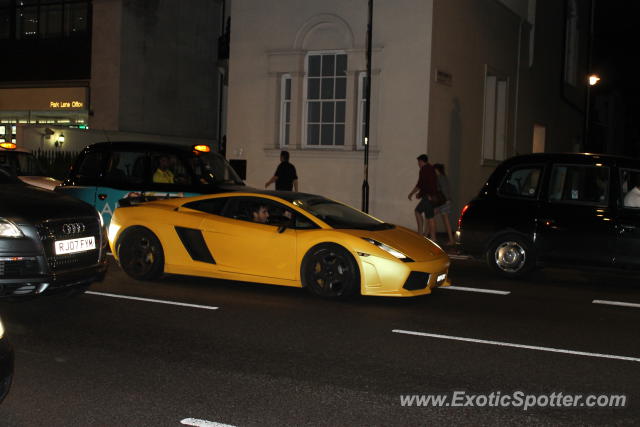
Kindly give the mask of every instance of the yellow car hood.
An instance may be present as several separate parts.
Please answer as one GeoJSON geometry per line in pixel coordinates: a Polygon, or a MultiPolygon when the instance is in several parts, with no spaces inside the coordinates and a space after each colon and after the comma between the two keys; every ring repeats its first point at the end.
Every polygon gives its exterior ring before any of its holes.
{"type": "Polygon", "coordinates": [[[430,261],[447,255],[439,246],[415,232],[406,228],[396,225],[394,229],[377,231],[357,230],[339,230],[357,237],[372,239],[392,247],[400,251],[412,259],[417,262],[430,261]]]}

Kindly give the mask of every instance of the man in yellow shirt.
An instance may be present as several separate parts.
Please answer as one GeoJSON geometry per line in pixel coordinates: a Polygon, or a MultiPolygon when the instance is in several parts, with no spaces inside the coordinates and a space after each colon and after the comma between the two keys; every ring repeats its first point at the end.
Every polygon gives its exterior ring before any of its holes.
{"type": "Polygon", "coordinates": [[[161,156],[158,160],[158,167],[155,172],[153,176],[153,183],[174,183],[175,178],[173,172],[169,168],[169,158],[166,156],[161,156]]]}

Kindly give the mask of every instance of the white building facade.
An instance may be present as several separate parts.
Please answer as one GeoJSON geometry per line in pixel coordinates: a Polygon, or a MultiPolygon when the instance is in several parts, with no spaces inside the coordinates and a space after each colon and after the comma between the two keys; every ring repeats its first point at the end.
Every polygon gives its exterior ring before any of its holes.
{"type": "MultiPolygon", "coordinates": [[[[525,0],[373,0],[372,63],[369,174],[370,196],[369,213],[386,221],[415,228],[414,202],[406,199],[418,176],[417,156],[425,152],[433,163],[443,163],[448,170],[454,204],[451,220],[455,220],[461,207],[476,194],[497,163],[513,155],[537,151],[570,151],[578,148],[582,121],[580,106],[583,93],[581,82],[565,72],[568,67],[578,75],[583,67],[585,36],[578,37],[580,25],[567,31],[569,10],[584,10],[583,2],[575,0],[564,2],[525,0]],[[568,31],[577,38],[565,37],[568,31]]],[[[274,173],[281,149],[287,149],[298,172],[300,191],[321,194],[359,208],[362,204],[364,123],[368,0],[231,0],[229,11],[232,20],[228,80],[226,138],[227,157],[247,160],[247,184],[260,188],[274,173]]]]}

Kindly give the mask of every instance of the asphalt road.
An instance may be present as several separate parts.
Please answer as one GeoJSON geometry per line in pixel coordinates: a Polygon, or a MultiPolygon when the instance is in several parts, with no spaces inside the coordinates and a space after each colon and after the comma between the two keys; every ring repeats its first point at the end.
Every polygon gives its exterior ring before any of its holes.
{"type": "Polygon", "coordinates": [[[52,297],[0,304],[0,312],[16,352],[15,380],[10,394],[0,408],[0,426],[39,426],[134,425],[138,426],[221,425],[344,425],[623,424],[636,424],[640,416],[640,307],[593,304],[594,300],[640,304],[640,284],[631,276],[615,276],[567,270],[542,270],[523,281],[511,282],[491,276],[481,263],[453,259],[451,276],[456,286],[500,292],[488,293],[459,289],[441,289],[428,296],[411,299],[360,298],[346,302],[324,301],[299,289],[173,276],[154,282],[135,282],[112,264],[106,281],[91,288],[92,293],[75,298],[52,297]],[[626,407],[604,408],[582,406],[589,395],[599,396],[602,404],[611,395],[625,395],[626,407]],[[442,395],[447,401],[441,406],[403,406],[401,399],[442,395]],[[563,398],[581,394],[576,407],[558,407],[563,398]],[[525,399],[547,406],[524,409],[525,399]],[[118,298],[104,294],[145,298],[155,301],[118,298]],[[197,305],[166,305],[166,301],[197,305]]]}

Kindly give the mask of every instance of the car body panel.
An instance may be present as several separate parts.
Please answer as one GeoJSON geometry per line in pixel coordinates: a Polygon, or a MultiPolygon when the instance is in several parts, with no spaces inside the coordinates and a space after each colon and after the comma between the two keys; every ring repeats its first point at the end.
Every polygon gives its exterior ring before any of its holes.
{"type": "Polygon", "coordinates": [[[138,206],[117,208],[109,229],[109,239],[112,250],[118,260],[118,244],[123,233],[133,227],[146,227],[158,237],[165,253],[165,273],[183,274],[297,287],[301,287],[301,266],[304,257],[310,249],[319,244],[332,243],[342,246],[354,257],[360,269],[361,293],[365,295],[412,296],[430,293],[433,287],[449,285],[448,279],[437,282],[438,276],[448,274],[449,260],[447,254],[431,241],[403,227],[374,231],[368,230],[336,229],[292,203],[296,193],[288,193],[285,200],[276,192],[249,192],[245,191],[142,203],[138,206]],[[271,224],[263,224],[198,211],[182,206],[191,202],[220,198],[242,198],[259,197],[278,203],[315,224],[313,229],[297,229],[271,224]],[[201,232],[213,261],[195,260],[181,240],[176,227],[201,232]],[[402,288],[410,274],[415,271],[431,274],[424,288],[413,290],[402,288]],[[417,261],[404,262],[364,239],[373,239],[391,246],[417,261]]]}

